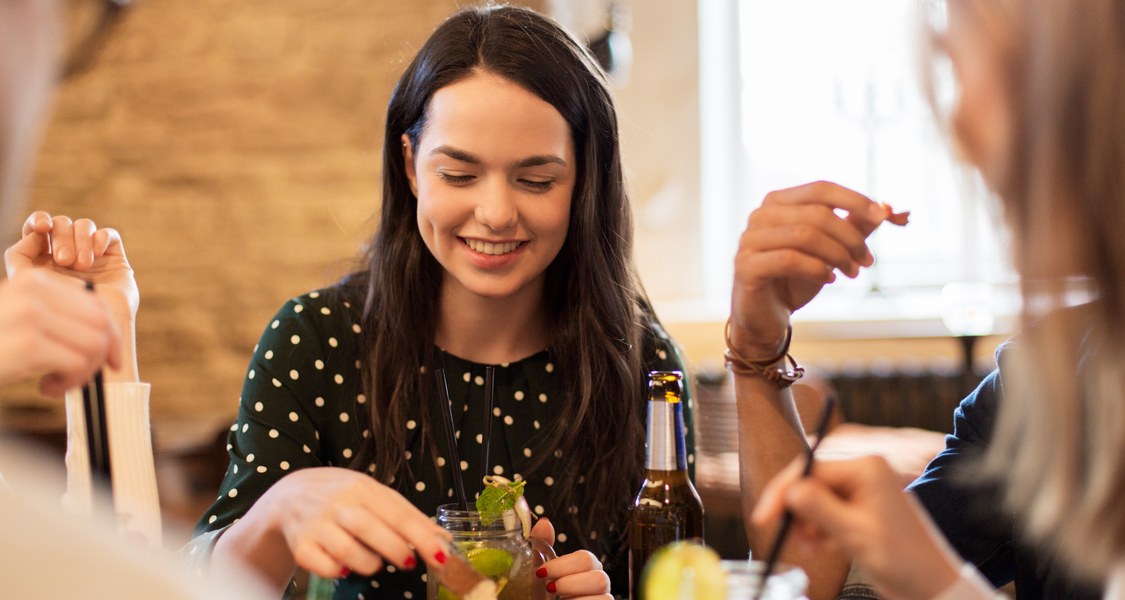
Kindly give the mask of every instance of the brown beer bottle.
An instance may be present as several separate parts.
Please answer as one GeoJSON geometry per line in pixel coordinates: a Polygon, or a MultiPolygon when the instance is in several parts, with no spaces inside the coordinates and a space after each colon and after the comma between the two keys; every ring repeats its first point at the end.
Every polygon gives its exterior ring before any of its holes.
{"type": "Polygon", "coordinates": [[[689,477],[687,469],[682,399],[683,393],[683,373],[676,371],[654,371],[649,374],[645,472],[645,480],[637,495],[629,517],[629,558],[631,597],[635,600],[644,600],[639,584],[646,562],[659,547],[678,540],[703,541],[703,508],[700,498],[689,477]]]}

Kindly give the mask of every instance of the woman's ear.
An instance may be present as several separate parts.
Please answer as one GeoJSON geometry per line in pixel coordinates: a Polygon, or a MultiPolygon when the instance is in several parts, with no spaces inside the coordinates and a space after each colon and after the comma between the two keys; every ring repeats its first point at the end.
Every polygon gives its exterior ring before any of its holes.
{"type": "Polygon", "coordinates": [[[414,150],[410,139],[408,135],[404,133],[401,137],[402,147],[405,169],[405,174],[409,182],[412,194],[417,198],[418,192],[416,171],[414,161],[414,150]]]}

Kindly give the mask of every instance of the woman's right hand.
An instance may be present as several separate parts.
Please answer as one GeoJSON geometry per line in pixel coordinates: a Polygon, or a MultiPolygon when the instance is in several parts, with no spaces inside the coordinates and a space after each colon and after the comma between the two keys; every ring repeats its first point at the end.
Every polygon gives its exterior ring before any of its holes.
{"type": "Polygon", "coordinates": [[[258,502],[271,516],[270,521],[283,538],[296,565],[323,578],[338,578],[345,570],[369,576],[382,569],[387,562],[407,571],[416,568],[415,550],[432,568],[439,569],[447,557],[445,547],[450,535],[398,493],[363,473],[339,467],[318,467],[301,469],[279,480],[258,502]]]}
{"type": "Polygon", "coordinates": [[[782,346],[791,313],[810,302],[826,284],[835,281],[835,269],[854,279],[861,268],[873,265],[874,259],[864,240],[887,218],[886,208],[863,195],[833,183],[817,182],[797,187],[771,192],[750,216],[736,255],[732,298],[731,335],[734,348],[739,355],[751,359],[775,357],[782,346]],[[835,211],[847,212],[843,217],[835,211]]]}

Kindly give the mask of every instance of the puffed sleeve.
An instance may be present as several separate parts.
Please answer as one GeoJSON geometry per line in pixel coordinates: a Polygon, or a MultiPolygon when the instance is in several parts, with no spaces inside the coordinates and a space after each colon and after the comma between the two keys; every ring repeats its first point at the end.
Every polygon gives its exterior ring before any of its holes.
{"type": "MultiPolygon", "coordinates": [[[[351,359],[340,341],[354,336],[348,329],[350,320],[342,317],[346,309],[327,301],[320,293],[314,292],[287,302],[267,326],[254,352],[245,378],[237,416],[228,436],[229,465],[216,500],[206,511],[196,526],[197,536],[220,530],[240,518],[276,482],[294,470],[326,465],[321,448],[322,433],[325,428],[347,424],[354,416],[354,407],[348,408],[340,402],[343,379],[340,364],[354,360],[354,344],[351,359]]],[[[356,376],[352,366],[347,373],[349,378],[356,376]]]]}

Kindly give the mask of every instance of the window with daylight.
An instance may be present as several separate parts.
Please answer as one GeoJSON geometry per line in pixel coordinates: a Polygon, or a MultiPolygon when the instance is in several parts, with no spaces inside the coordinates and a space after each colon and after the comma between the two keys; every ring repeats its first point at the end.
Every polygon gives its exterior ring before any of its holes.
{"type": "MultiPolygon", "coordinates": [[[[702,219],[709,292],[721,297],[731,278],[730,260],[745,218],[769,191],[818,180],[834,181],[912,214],[908,228],[883,227],[870,238],[878,263],[853,281],[842,277],[796,317],[815,321],[940,319],[951,301],[947,283],[1000,288],[1012,280],[998,219],[975,174],[958,164],[923,92],[924,73],[929,72],[940,90],[949,88],[952,78],[949,66],[936,57],[924,57],[919,44],[923,34],[919,3],[895,0],[700,0],[702,219]]],[[[993,310],[1011,312],[1007,302],[995,299],[993,310]]]]}

